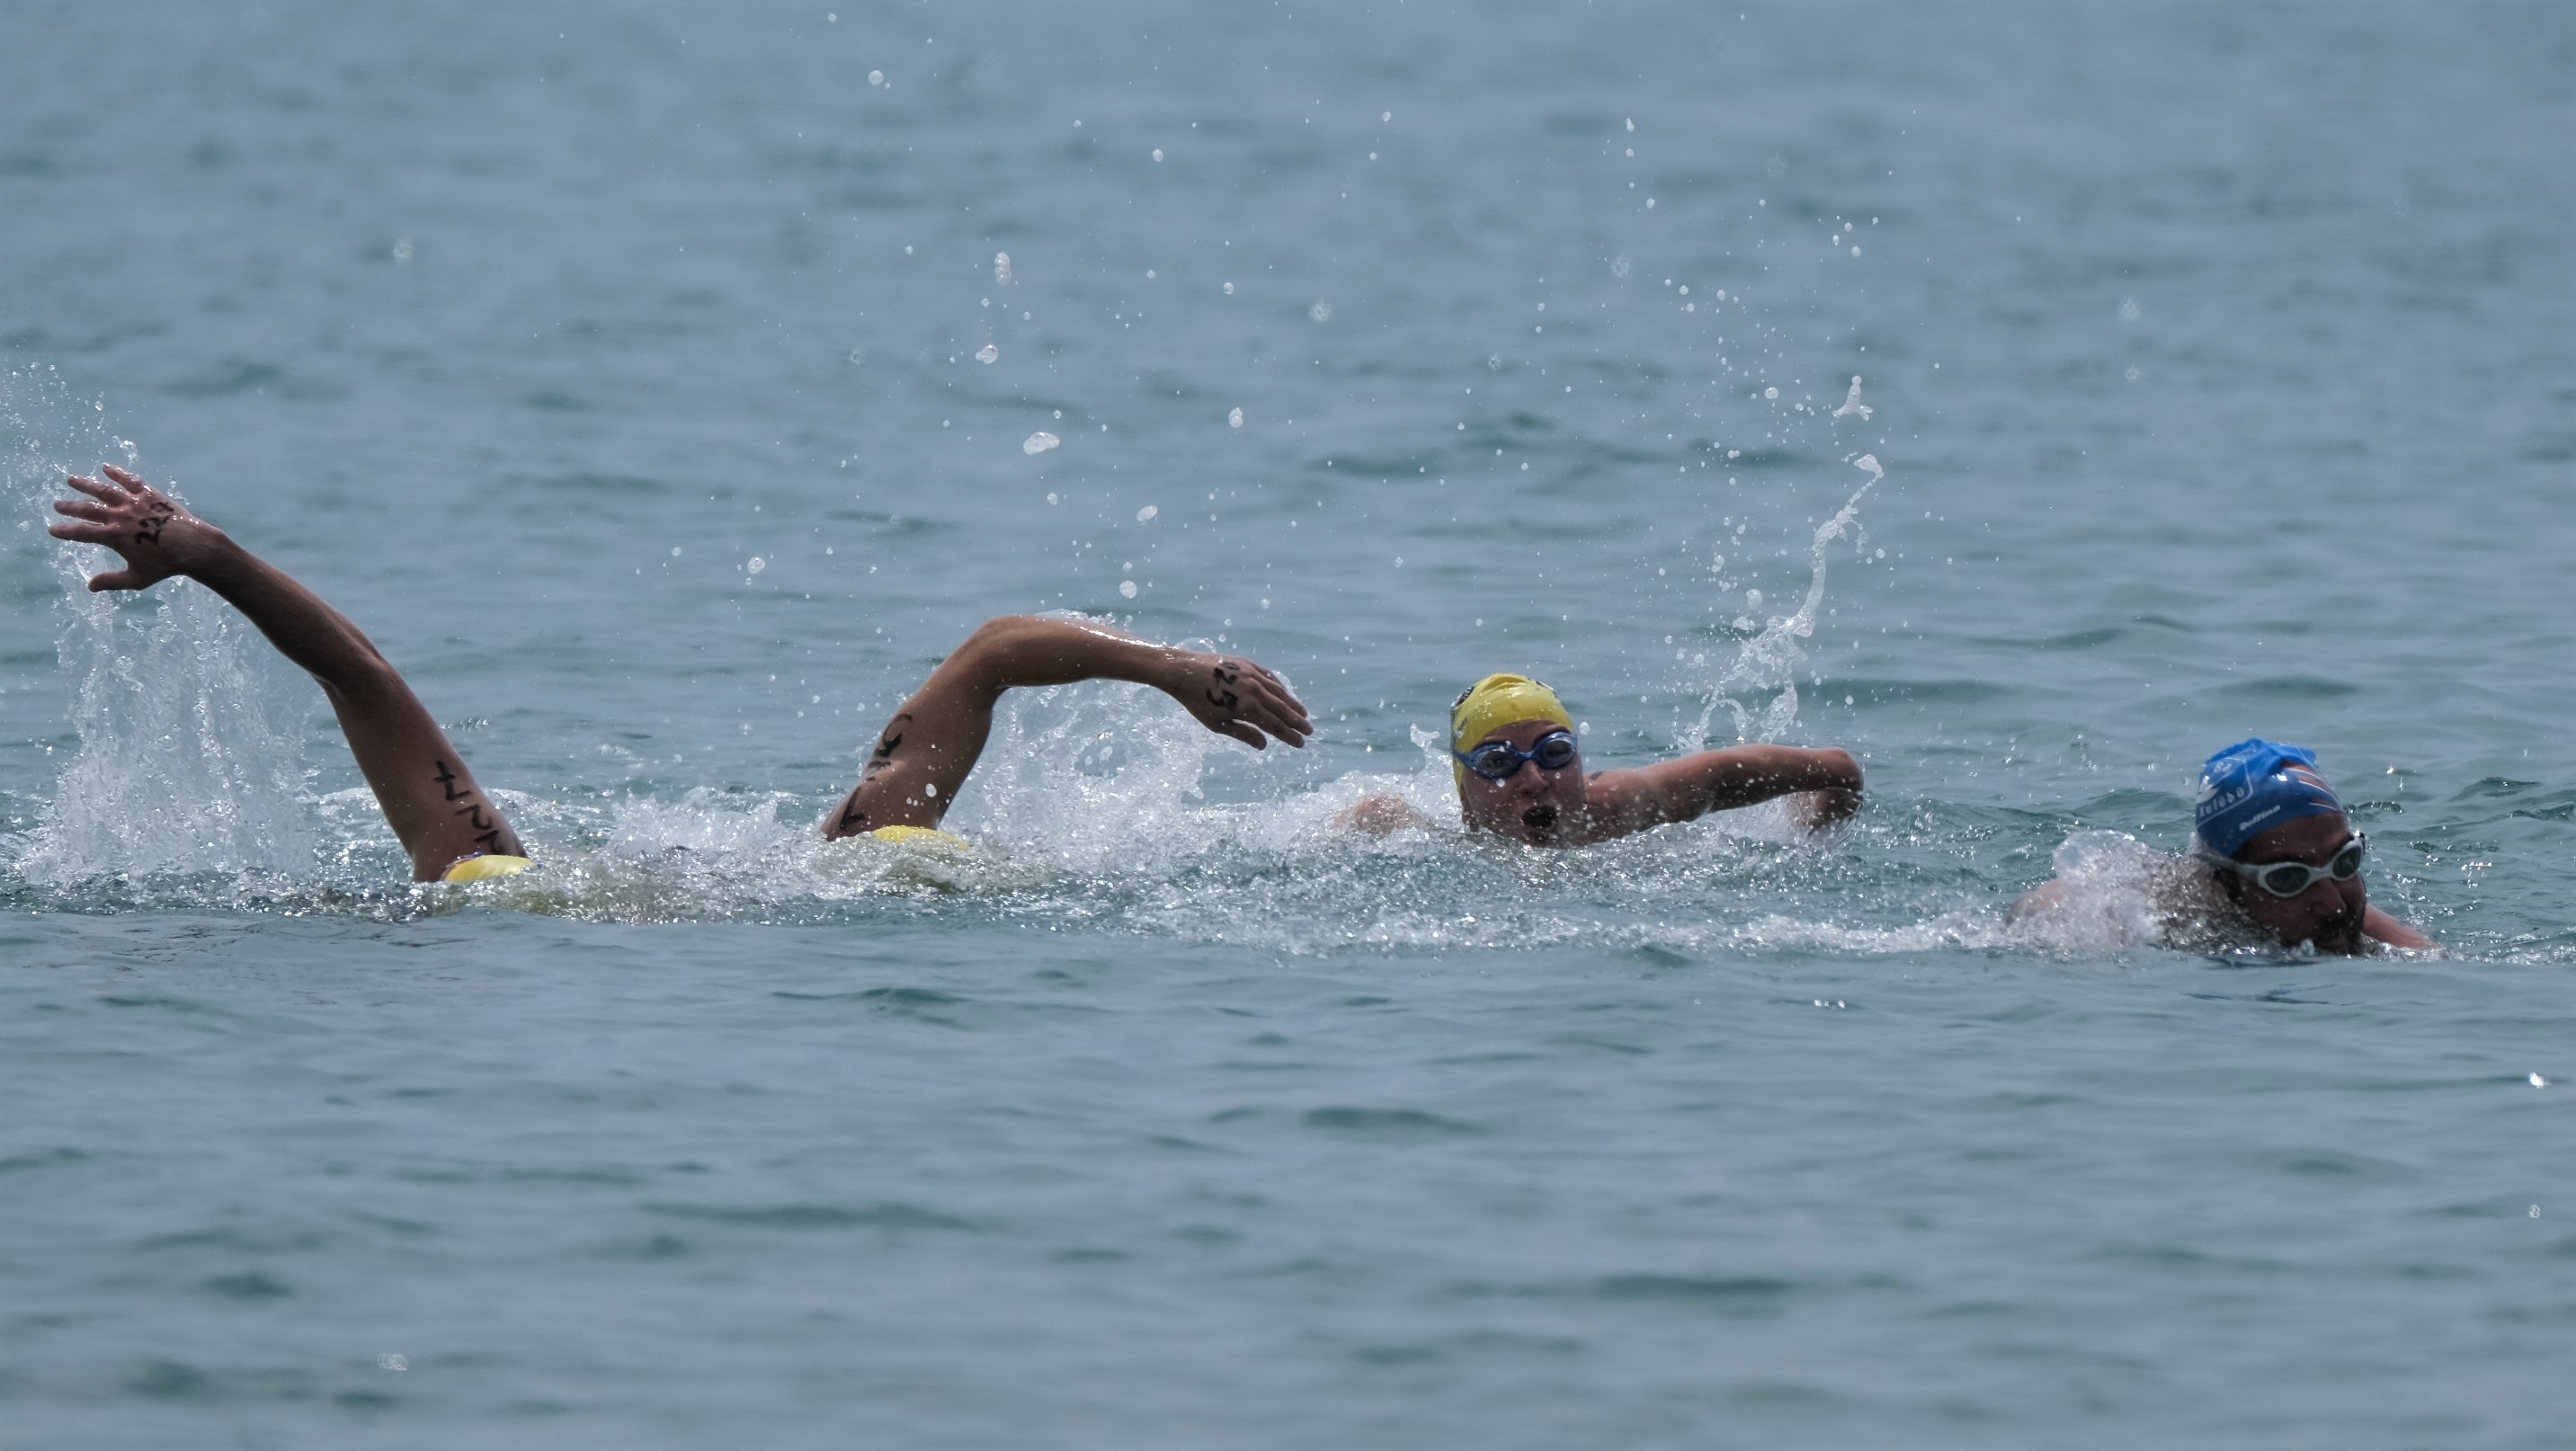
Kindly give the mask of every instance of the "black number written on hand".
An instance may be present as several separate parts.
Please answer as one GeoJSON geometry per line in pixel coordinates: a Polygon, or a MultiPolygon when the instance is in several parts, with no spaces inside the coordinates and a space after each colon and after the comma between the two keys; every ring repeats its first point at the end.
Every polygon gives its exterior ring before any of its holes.
{"type": "Polygon", "coordinates": [[[1224,689],[1211,689],[1206,692],[1206,698],[1211,705],[1231,713],[1239,710],[1240,696],[1232,687],[1240,683],[1240,670],[1232,661],[1220,661],[1212,670],[1212,676],[1224,689]]]}

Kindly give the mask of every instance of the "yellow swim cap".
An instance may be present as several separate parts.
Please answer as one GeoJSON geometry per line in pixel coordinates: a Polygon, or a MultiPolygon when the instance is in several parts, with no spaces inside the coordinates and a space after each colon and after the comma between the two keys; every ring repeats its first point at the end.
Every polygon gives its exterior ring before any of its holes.
{"type": "Polygon", "coordinates": [[[1571,730],[1575,723],[1552,689],[1528,677],[1508,672],[1485,676],[1460,695],[1452,707],[1451,730],[1454,776],[1463,784],[1465,770],[1454,758],[1454,753],[1465,751],[1499,728],[1534,720],[1547,720],[1571,730]]]}
{"type": "Polygon", "coordinates": [[[930,842],[960,849],[971,849],[971,843],[961,837],[935,828],[907,825],[892,825],[874,829],[864,834],[870,837],[891,843],[930,842]]]}
{"type": "Polygon", "coordinates": [[[464,883],[511,876],[527,870],[533,866],[532,860],[522,856],[499,854],[481,854],[455,862],[442,876],[442,882],[464,883]]]}

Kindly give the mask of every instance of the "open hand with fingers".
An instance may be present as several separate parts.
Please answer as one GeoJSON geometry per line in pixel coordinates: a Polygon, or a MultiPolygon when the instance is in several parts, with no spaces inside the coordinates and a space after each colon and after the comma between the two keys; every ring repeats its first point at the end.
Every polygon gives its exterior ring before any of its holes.
{"type": "Polygon", "coordinates": [[[1171,661],[1171,679],[1155,682],[1209,729],[1260,749],[1266,748],[1265,734],[1302,749],[1313,729],[1306,709],[1271,670],[1241,657],[1180,650],[1171,661]]]}
{"type": "Polygon", "coordinates": [[[95,575],[87,582],[90,591],[141,590],[175,574],[189,574],[224,538],[220,531],[196,517],[129,471],[111,465],[103,467],[107,482],[81,476],[67,476],[66,484],[87,498],[55,501],[54,510],[67,519],[48,527],[54,538],[107,546],[125,558],[127,568],[95,575]]]}

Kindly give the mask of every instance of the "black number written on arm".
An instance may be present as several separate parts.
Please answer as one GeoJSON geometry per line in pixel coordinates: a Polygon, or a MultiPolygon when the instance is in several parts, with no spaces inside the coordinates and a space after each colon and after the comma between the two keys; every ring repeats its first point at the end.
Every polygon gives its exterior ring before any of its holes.
{"type": "Polygon", "coordinates": [[[511,854],[517,850],[517,843],[503,844],[504,827],[497,817],[491,814],[472,788],[458,786],[461,778],[454,766],[442,759],[435,761],[434,779],[441,785],[445,800],[456,805],[453,814],[466,816],[475,834],[472,839],[479,843],[485,853],[494,855],[511,854]]]}
{"type": "MultiPolygon", "coordinates": [[[[911,712],[900,712],[892,719],[871,752],[862,772],[862,789],[867,781],[891,767],[904,738],[902,726],[913,719],[911,712]]],[[[862,791],[854,788],[839,817],[839,829],[844,835],[869,830],[870,816],[857,804],[862,791]]]]}
{"type": "Polygon", "coordinates": [[[913,718],[908,711],[896,715],[889,723],[881,738],[872,750],[870,757],[863,770],[863,778],[875,775],[891,766],[904,737],[899,727],[913,718]]]}

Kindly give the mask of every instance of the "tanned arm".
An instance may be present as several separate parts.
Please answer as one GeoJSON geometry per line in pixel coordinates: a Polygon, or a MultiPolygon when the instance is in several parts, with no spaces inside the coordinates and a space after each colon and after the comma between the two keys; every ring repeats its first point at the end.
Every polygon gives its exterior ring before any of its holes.
{"type": "Polygon", "coordinates": [[[2409,950],[2436,950],[2438,945],[2425,934],[2374,905],[2366,905],[2362,928],[2364,934],[2387,945],[2409,950]]]}
{"type": "Polygon", "coordinates": [[[105,482],[73,475],[66,483],[88,498],[54,503],[67,520],[49,528],[54,537],[109,547],[125,558],[125,569],[98,574],[89,581],[91,591],[143,590],[175,574],[196,580],[239,609],[287,658],[313,675],[329,699],[351,751],[412,863],[415,879],[435,880],[460,859],[483,854],[525,855],[520,840],[404,680],[355,624],[310,591],[124,469],[108,466],[105,482]]]}
{"type": "Polygon", "coordinates": [[[1611,834],[1623,834],[1786,796],[1798,798],[1789,803],[1793,821],[1816,830],[1853,815],[1861,803],[1862,770],[1847,750],[1752,745],[1699,753],[1644,768],[1605,771],[1591,778],[1587,792],[1594,817],[1611,834]]]}
{"type": "Polygon", "coordinates": [[[885,726],[857,785],[822,823],[827,840],[894,826],[937,826],[953,803],[988,740],[994,707],[1005,690],[1107,678],[1152,685],[1170,695],[1206,727],[1261,750],[1271,737],[1302,747],[1312,730],[1306,710],[1272,672],[1246,659],[1157,644],[1090,622],[1007,615],[987,622],[941,664],[885,726]]]}

